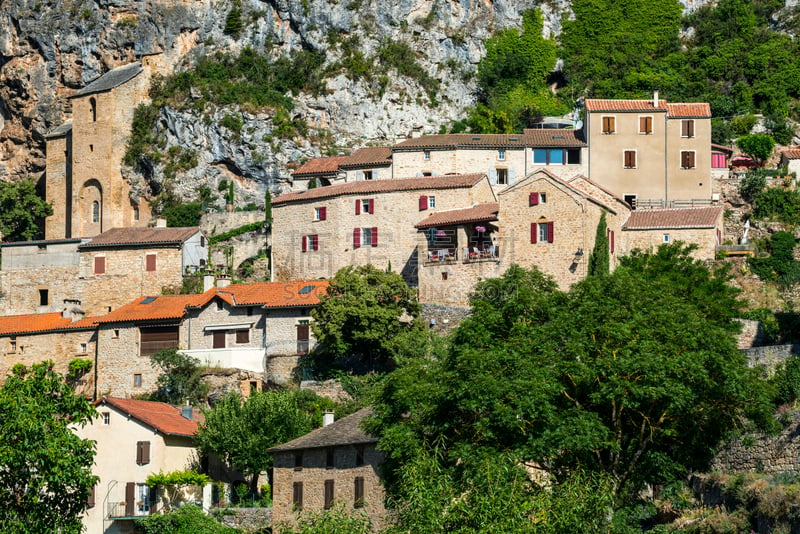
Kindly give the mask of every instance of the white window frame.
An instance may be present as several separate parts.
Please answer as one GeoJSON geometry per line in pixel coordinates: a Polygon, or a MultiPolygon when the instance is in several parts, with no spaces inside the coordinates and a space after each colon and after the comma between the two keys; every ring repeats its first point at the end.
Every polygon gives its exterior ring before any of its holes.
{"type": "Polygon", "coordinates": [[[321,207],[315,207],[314,210],[314,221],[318,221],[322,220],[320,215],[323,208],[321,207]]]}
{"type": "Polygon", "coordinates": [[[539,192],[539,202],[540,204],[548,202],[547,201],[547,196],[546,192],[539,192]]]}
{"type": "Polygon", "coordinates": [[[601,127],[601,134],[604,135],[615,135],[617,131],[616,128],[616,115],[601,115],[600,125],[601,127]],[[606,118],[612,118],[614,122],[614,127],[612,131],[605,131],[603,127],[603,123],[606,118]]]}
{"type": "Polygon", "coordinates": [[[682,138],[692,138],[696,137],[696,130],[695,132],[696,125],[696,121],[693,119],[681,119],[681,132],[680,134],[682,138]],[[692,123],[692,135],[684,135],[684,124],[692,123]]]}
{"type": "Polygon", "coordinates": [[[623,149],[623,169],[637,169],[639,160],[638,155],[638,149],[623,149]],[[635,161],[633,166],[626,166],[626,153],[633,152],[635,161]]]}
{"type": "Polygon", "coordinates": [[[670,243],[670,234],[663,234],[662,237],[662,242],[665,243],[670,243]]]}
{"type": "Polygon", "coordinates": [[[370,205],[370,199],[362,199],[360,200],[361,204],[361,208],[360,210],[361,214],[368,214],[370,213],[369,209],[370,205]]]}
{"type": "Polygon", "coordinates": [[[103,412],[101,413],[102,419],[102,423],[105,427],[110,425],[110,412],[103,412]]]}
{"type": "Polygon", "coordinates": [[[537,225],[538,243],[549,243],[548,226],[549,222],[538,222],[537,225]]]}
{"type": "Polygon", "coordinates": [[[654,132],[654,115],[638,115],[638,124],[637,126],[639,135],[652,135],[654,132]],[[651,128],[649,132],[645,131],[642,131],[641,126],[641,118],[650,118],[651,128]]]}
{"type": "Polygon", "coordinates": [[[431,195],[432,196],[428,196],[428,209],[431,209],[436,207],[436,203],[435,196],[431,195]]]}
{"type": "Polygon", "coordinates": [[[506,159],[506,149],[498,149],[497,158],[500,161],[505,161],[506,159]]]}
{"type": "Polygon", "coordinates": [[[431,151],[429,150],[424,150],[423,153],[423,159],[426,161],[430,161],[431,157],[431,151]]]}
{"type": "Polygon", "coordinates": [[[696,150],[680,150],[679,162],[680,168],[686,170],[692,170],[697,168],[697,154],[696,150]],[[693,159],[694,161],[694,165],[690,167],[683,167],[683,153],[694,153],[693,159]]]}
{"type": "Polygon", "coordinates": [[[365,247],[372,246],[372,227],[363,227],[359,230],[361,230],[361,235],[360,246],[365,247]]]}
{"type": "Polygon", "coordinates": [[[509,181],[509,175],[508,168],[496,168],[496,183],[499,185],[508,185],[509,181]],[[501,174],[504,174],[504,176],[501,180],[501,174]]]}

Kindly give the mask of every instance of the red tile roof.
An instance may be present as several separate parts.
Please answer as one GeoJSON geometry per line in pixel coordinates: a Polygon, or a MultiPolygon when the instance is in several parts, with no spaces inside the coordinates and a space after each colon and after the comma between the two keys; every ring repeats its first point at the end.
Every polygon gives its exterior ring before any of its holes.
{"type": "Polygon", "coordinates": [[[64,318],[60,312],[49,313],[31,314],[0,316],[0,335],[22,335],[27,334],[69,330],[91,329],[96,326],[96,318],[84,318],[74,322],[68,318],[64,318]]]}
{"type": "Polygon", "coordinates": [[[787,159],[800,159],[800,148],[793,148],[789,149],[785,149],[781,151],[782,156],[786,158],[787,159]]]}
{"type": "Polygon", "coordinates": [[[524,129],[524,135],[527,145],[533,147],[578,147],[587,146],[583,136],[583,131],[574,129],[524,129]]]}
{"type": "Polygon", "coordinates": [[[586,110],[592,112],[602,111],[613,112],[624,112],[667,111],[667,101],[659,98],[657,107],[653,107],[653,99],[585,99],[585,106],[586,110]]]}
{"type": "Polygon", "coordinates": [[[308,161],[296,170],[292,175],[296,177],[306,175],[334,174],[338,172],[340,165],[348,159],[348,156],[335,156],[337,157],[314,158],[308,161]]]}
{"type": "Polygon", "coordinates": [[[198,421],[187,419],[181,415],[181,410],[165,403],[130,399],[124,399],[109,397],[104,397],[97,401],[97,406],[109,405],[132,417],[165,435],[172,435],[192,437],[197,433],[198,421]]]}
{"type": "Polygon", "coordinates": [[[711,114],[710,103],[667,103],[668,112],[668,116],[672,118],[710,118],[711,114]]]}
{"type": "Polygon", "coordinates": [[[329,284],[328,280],[314,279],[316,280],[301,280],[285,282],[242,284],[231,285],[221,289],[211,290],[203,295],[209,294],[218,296],[230,304],[237,306],[262,306],[266,308],[274,308],[308,306],[319,304],[319,297],[325,293],[329,284]]]}
{"type": "Polygon", "coordinates": [[[182,318],[185,314],[186,307],[197,304],[205,298],[210,299],[205,294],[143,296],[138,298],[133,302],[123,306],[97,319],[97,323],[108,323],[138,321],[167,320],[177,320],[182,318]]]}
{"type": "Polygon", "coordinates": [[[451,189],[472,187],[487,175],[481,173],[474,174],[446,175],[418,178],[405,178],[386,180],[359,181],[320,187],[304,191],[289,192],[282,195],[273,200],[273,205],[299,201],[316,200],[352,194],[369,194],[402,191],[451,189]]]}
{"type": "Polygon", "coordinates": [[[623,230],[681,229],[692,228],[714,228],[723,210],[723,207],[705,207],[703,208],[678,208],[643,210],[636,210],[632,211],[629,218],[623,225],[623,230]]]}
{"type": "Polygon", "coordinates": [[[342,168],[350,168],[370,166],[383,166],[391,164],[391,147],[365,147],[357,150],[347,157],[345,161],[339,165],[342,168]]]}
{"type": "Polygon", "coordinates": [[[113,228],[98,235],[85,244],[79,245],[79,249],[125,246],[179,246],[200,231],[199,227],[154,228],[113,228]]]}
{"type": "Polygon", "coordinates": [[[444,211],[432,214],[414,226],[419,229],[429,228],[439,226],[449,226],[454,225],[488,221],[496,221],[499,209],[499,203],[488,203],[484,204],[479,204],[470,208],[454,210],[444,211]]]}
{"type": "Polygon", "coordinates": [[[408,139],[393,146],[391,150],[396,151],[418,150],[422,148],[447,148],[451,149],[462,148],[524,148],[526,141],[525,136],[521,134],[440,134],[436,135],[425,135],[418,138],[408,139]]]}
{"type": "Polygon", "coordinates": [[[723,145],[712,143],[711,145],[712,151],[719,151],[724,152],[728,154],[732,154],[734,150],[730,147],[723,145]]]}

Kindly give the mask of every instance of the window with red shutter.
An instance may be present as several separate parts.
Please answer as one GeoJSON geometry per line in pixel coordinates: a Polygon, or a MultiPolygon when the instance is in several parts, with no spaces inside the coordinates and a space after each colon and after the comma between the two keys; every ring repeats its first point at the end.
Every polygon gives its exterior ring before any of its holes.
{"type": "Polygon", "coordinates": [[[311,243],[311,250],[317,251],[319,249],[318,240],[318,235],[312,235],[311,237],[310,235],[311,243]]]}
{"type": "Polygon", "coordinates": [[[548,240],[549,244],[554,242],[554,223],[552,222],[548,222],[547,224],[548,240]]]}
{"type": "Polygon", "coordinates": [[[419,197],[419,211],[423,211],[428,209],[428,197],[424,195],[423,195],[419,197]]]}
{"type": "Polygon", "coordinates": [[[105,274],[105,256],[98,256],[94,258],[94,274],[105,274]]]}
{"type": "Polygon", "coordinates": [[[370,214],[374,214],[374,199],[369,199],[369,212],[370,214]]]}
{"type": "Polygon", "coordinates": [[[371,232],[371,243],[372,247],[374,247],[378,246],[378,228],[376,227],[372,227],[371,232]]]}
{"type": "Polygon", "coordinates": [[[326,220],[326,207],[320,207],[319,210],[319,220],[326,220]]]}
{"type": "Polygon", "coordinates": [[[360,215],[361,211],[361,201],[360,199],[356,199],[355,202],[355,215],[360,215]]]}
{"type": "Polygon", "coordinates": [[[531,192],[529,195],[529,204],[530,206],[534,206],[539,204],[539,193],[537,192],[531,192]]]}
{"type": "Polygon", "coordinates": [[[360,228],[354,228],[353,231],[353,248],[359,248],[361,245],[361,237],[360,228]]]}
{"type": "Polygon", "coordinates": [[[306,252],[307,250],[308,244],[307,240],[308,242],[307,236],[302,236],[301,241],[301,248],[302,252],[306,252]]]}
{"type": "Polygon", "coordinates": [[[531,223],[530,240],[530,242],[534,244],[537,243],[538,233],[538,224],[536,223],[531,223]]]}

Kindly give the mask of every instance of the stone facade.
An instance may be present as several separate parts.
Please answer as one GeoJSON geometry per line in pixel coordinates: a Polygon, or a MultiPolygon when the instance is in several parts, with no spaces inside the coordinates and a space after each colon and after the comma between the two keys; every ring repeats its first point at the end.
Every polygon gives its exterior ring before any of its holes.
{"type": "Polygon", "coordinates": [[[132,64],[110,71],[72,96],[72,125],[65,125],[52,132],[47,141],[46,198],[53,206],[53,215],[45,220],[45,238],[50,239],[93,236],[114,227],[146,226],[150,219],[150,209],[146,199],[131,194],[130,184],[122,177],[121,166],[130,133],[134,110],[139,103],[147,101],[150,78],[150,69],[145,61],[144,65],[132,64]]]}
{"type": "Polygon", "coordinates": [[[418,250],[418,237],[414,225],[433,211],[442,211],[461,208],[483,202],[494,202],[495,198],[486,175],[469,175],[466,179],[462,176],[446,176],[417,179],[363,182],[333,186],[299,194],[289,194],[275,199],[273,206],[273,280],[331,277],[344,266],[372,264],[379,268],[390,268],[401,273],[409,284],[417,286],[418,250]],[[421,209],[420,199],[424,195],[428,200],[425,209],[421,209]],[[325,209],[325,218],[319,218],[319,208],[325,209]],[[316,247],[312,246],[312,236],[316,236],[316,247]],[[435,198],[435,206],[430,205],[430,198],[435,198]],[[450,186],[457,181],[462,185],[450,186]]]}
{"type": "Polygon", "coordinates": [[[160,372],[151,365],[150,358],[146,355],[141,355],[140,345],[141,335],[139,328],[132,324],[101,324],[97,331],[97,340],[98,354],[96,362],[97,374],[97,392],[99,396],[129,397],[151,392],[157,389],[156,381],[160,372]]]}

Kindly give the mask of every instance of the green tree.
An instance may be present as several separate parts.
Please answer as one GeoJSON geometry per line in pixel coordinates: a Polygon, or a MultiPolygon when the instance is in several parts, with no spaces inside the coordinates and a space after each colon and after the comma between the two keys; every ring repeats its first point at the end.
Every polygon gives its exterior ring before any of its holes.
{"type": "Polygon", "coordinates": [[[362,511],[357,509],[351,510],[346,509],[341,503],[329,510],[304,512],[300,514],[295,525],[285,523],[276,525],[276,534],[369,534],[373,532],[372,524],[368,516],[362,511]]]}
{"type": "Polygon", "coordinates": [[[375,408],[379,416],[372,429],[380,435],[391,495],[401,494],[403,467],[423,452],[440,451],[440,467],[464,489],[463,474],[478,471],[484,459],[506,454],[512,462],[539,466],[563,485],[580,471],[608,482],[614,508],[634,501],[646,483],[659,484],[679,479],[689,471],[706,469],[719,442],[749,419],[768,429],[773,427],[769,387],[750,368],[736,346],[737,290],[729,285],[726,271],[713,271],[691,257],[691,248],[677,244],[661,246],[655,254],[639,252],[627,258],[608,276],[586,278],[567,293],[556,290],[552,281],[535,270],[513,267],[501,279],[481,281],[472,300],[472,315],[454,332],[451,345],[443,360],[414,362],[389,376],[375,408]]]}
{"type": "Polygon", "coordinates": [[[591,276],[603,276],[609,274],[610,270],[610,258],[609,239],[607,231],[606,213],[603,212],[597,228],[594,247],[589,257],[588,264],[588,274],[591,276]]]}
{"type": "Polygon", "coordinates": [[[166,514],[155,514],[145,518],[137,519],[135,523],[137,531],[143,534],[235,534],[242,531],[225,526],[206,513],[198,506],[188,504],[166,514]]]}
{"type": "Polygon", "coordinates": [[[81,519],[91,490],[98,480],[92,473],[95,451],[94,441],[78,438],[71,429],[86,425],[96,413],[94,407],[85,397],[77,396],[65,382],[63,377],[53,371],[53,362],[47,361],[28,368],[18,364],[0,388],[0,531],[11,533],[50,532],[80,533],[82,529],[81,519]]]}
{"type": "Polygon", "coordinates": [[[197,442],[199,450],[205,454],[216,453],[223,461],[241,471],[243,475],[251,477],[250,492],[256,492],[259,473],[272,469],[272,456],[268,449],[309,432],[313,426],[312,414],[302,408],[301,399],[294,391],[277,391],[255,392],[245,400],[236,392],[232,392],[225,396],[211,409],[205,412],[205,424],[198,429],[197,442]]]}
{"type": "Polygon", "coordinates": [[[17,182],[0,182],[0,240],[7,242],[32,240],[40,234],[40,224],[45,217],[52,215],[52,206],[37,195],[35,182],[31,178],[17,182]]]}
{"type": "Polygon", "coordinates": [[[199,226],[202,212],[202,204],[198,202],[191,202],[189,203],[179,203],[168,207],[163,210],[162,214],[166,219],[168,227],[186,227],[199,226]]]}
{"type": "Polygon", "coordinates": [[[774,140],[771,136],[762,134],[752,134],[741,137],[736,141],[737,145],[745,154],[749,155],[762,164],[768,159],[771,154],[775,144],[774,140]]]}
{"type": "Polygon", "coordinates": [[[371,370],[392,369],[410,340],[421,337],[424,328],[419,320],[420,306],[414,294],[399,274],[379,269],[371,265],[355,267],[349,266],[339,270],[332,279],[325,295],[321,298],[319,306],[312,311],[312,329],[321,349],[316,362],[326,361],[342,365],[349,363],[366,366],[371,370]]]}
{"type": "Polygon", "coordinates": [[[158,389],[150,395],[150,400],[179,405],[187,401],[195,405],[205,403],[208,386],[202,382],[201,368],[196,360],[180,353],[174,349],[166,349],[155,353],[150,356],[152,366],[161,370],[157,380],[158,389]]]}

